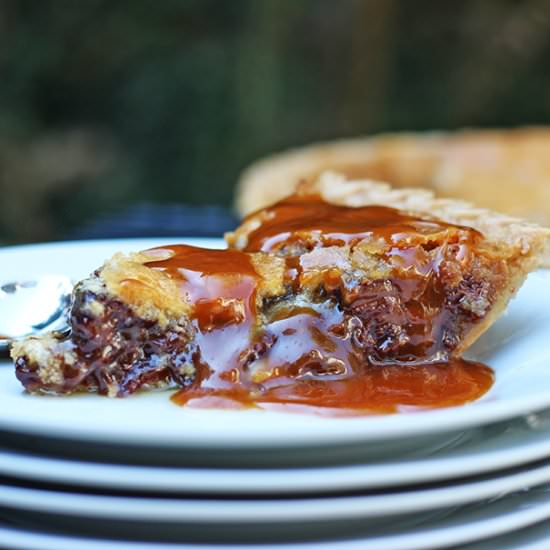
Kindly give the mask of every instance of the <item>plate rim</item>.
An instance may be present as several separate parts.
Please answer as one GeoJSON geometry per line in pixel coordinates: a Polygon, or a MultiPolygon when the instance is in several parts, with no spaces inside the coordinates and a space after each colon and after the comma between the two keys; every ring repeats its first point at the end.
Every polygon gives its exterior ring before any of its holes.
{"type": "MultiPolygon", "coordinates": [[[[418,548],[442,548],[497,538],[510,533],[514,533],[550,518],[550,494],[543,500],[537,495],[532,494],[523,496],[523,503],[527,502],[531,505],[525,509],[516,505],[514,510],[498,511],[498,507],[516,497],[506,497],[502,500],[490,503],[482,509],[482,518],[468,521],[468,514],[478,514],[478,509],[458,511],[459,516],[458,520],[452,516],[435,521],[435,528],[428,525],[406,529],[401,533],[364,538],[361,534],[350,540],[318,541],[293,543],[292,547],[298,550],[378,550],[382,545],[387,550],[412,550],[418,548]],[[487,509],[496,508],[497,514],[487,513],[487,509]]],[[[45,538],[39,536],[44,532],[36,531],[29,535],[28,531],[6,528],[0,522],[0,542],[7,536],[17,533],[20,539],[39,543],[62,540],[84,542],[78,546],[84,550],[103,550],[107,548],[117,549],[118,545],[108,546],[112,539],[86,539],[70,535],[48,533],[45,538]]],[[[132,548],[151,550],[159,546],[144,542],[132,542],[123,539],[118,546],[121,550],[132,548]]],[[[282,550],[289,547],[288,543],[248,544],[248,550],[282,550]]],[[[200,550],[205,545],[163,543],[163,548],[185,548],[189,550],[200,550]]],[[[229,550],[240,546],[213,543],[206,545],[213,550],[229,550]]],[[[41,546],[34,544],[23,547],[32,550],[50,550],[52,546],[41,546]]],[[[529,548],[538,546],[535,541],[529,548]]],[[[56,546],[56,550],[67,547],[56,546]]]]}
{"type": "MultiPolygon", "coordinates": [[[[505,495],[550,484],[550,459],[537,466],[526,465],[516,468],[512,472],[485,477],[480,480],[447,483],[428,488],[424,487],[363,495],[303,496],[267,498],[244,498],[237,495],[221,499],[212,498],[165,496],[122,496],[10,485],[8,481],[0,484],[0,505],[23,510],[79,517],[135,521],[190,522],[200,524],[234,522],[253,525],[257,523],[288,523],[337,521],[384,518],[463,506],[497,498],[505,495]]],[[[550,506],[550,493],[547,497],[550,506]]]]}
{"type": "Polygon", "coordinates": [[[417,486],[428,483],[461,479],[507,470],[550,458],[550,427],[534,430],[520,420],[511,434],[508,425],[496,434],[487,434],[488,439],[468,441],[434,456],[404,459],[396,461],[369,461],[364,464],[343,464],[303,467],[277,467],[249,468],[135,465],[119,463],[97,462],[60,457],[44,456],[8,448],[0,448],[0,471],[6,475],[30,480],[69,484],[83,487],[129,489],[166,494],[183,491],[199,494],[257,494],[278,495],[331,493],[349,490],[384,489],[402,486],[417,486]],[[482,448],[485,441],[491,441],[491,450],[482,448]],[[526,446],[525,437],[532,439],[526,446]]]}

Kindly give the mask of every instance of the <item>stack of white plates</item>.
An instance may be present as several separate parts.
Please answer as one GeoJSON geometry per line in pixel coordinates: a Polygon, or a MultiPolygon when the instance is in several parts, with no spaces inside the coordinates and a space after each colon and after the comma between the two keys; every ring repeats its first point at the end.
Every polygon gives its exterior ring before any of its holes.
{"type": "MultiPolygon", "coordinates": [[[[163,391],[116,400],[87,394],[65,398],[29,396],[23,392],[8,362],[0,363],[0,547],[27,549],[67,549],[234,548],[243,545],[251,549],[404,549],[461,547],[476,548],[550,548],[550,349],[546,341],[550,333],[550,273],[541,271],[531,276],[506,314],[472,350],[472,356],[491,365],[496,371],[496,384],[483,399],[462,407],[384,416],[337,418],[268,411],[195,410],[174,406],[163,391]]],[[[115,251],[143,249],[163,242],[142,240],[41,245],[0,250],[1,282],[63,272],[78,280],[115,251]]],[[[219,240],[198,244],[220,246],[219,240]]]]}

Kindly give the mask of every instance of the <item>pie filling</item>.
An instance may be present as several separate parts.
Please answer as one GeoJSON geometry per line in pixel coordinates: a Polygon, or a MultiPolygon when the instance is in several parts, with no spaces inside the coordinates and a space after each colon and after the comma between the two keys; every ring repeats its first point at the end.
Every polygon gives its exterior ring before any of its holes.
{"type": "Polygon", "coordinates": [[[69,393],[85,390],[124,397],[142,388],[178,387],[172,401],[190,406],[239,408],[299,405],[351,412],[392,412],[404,407],[435,407],[462,404],[482,396],[492,385],[494,375],[489,367],[459,357],[475,336],[476,328],[490,313],[500,290],[508,283],[507,265],[478,231],[378,206],[352,208],[326,203],[318,197],[296,195],[248,217],[237,231],[227,237],[232,249],[210,250],[183,245],[168,246],[143,252],[135,263],[166,285],[174,285],[184,310],[161,317],[140,312],[135,306],[135,295],[145,302],[154,290],[149,279],[129,274],[118,278],[115,294],[103,268],[75,288],[71,316],[72,333],[65,339],[29,339],[13,348],[17,377],[30,392],[69,393]]]}

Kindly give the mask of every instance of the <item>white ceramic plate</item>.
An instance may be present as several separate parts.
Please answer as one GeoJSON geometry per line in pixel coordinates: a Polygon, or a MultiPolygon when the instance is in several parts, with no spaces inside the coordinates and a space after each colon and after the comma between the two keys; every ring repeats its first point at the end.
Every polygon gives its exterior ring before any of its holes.
{"type": "Polygon", "coordinates": [[[511,473],[483,478],[479,481],[446,484],[439,487],[353,496],[265,499],[206,499],[174,497],[170,498],[117,496],[38,489],[0,484],[0,505],[12,508],[74,516],[134,521],[186,522],[207,524],[228,522],[253,524],[262,523],[321,523],[352,519],[381,518],[459,506],[487,499],[498,498],[504,495],[542,485],[550,482],[550,461],[534,467],[530,466],[518,468],[511,473]]]}
{"type": "Polygon", "coordinates": [[[483,428],[464,443],[439,450],[431,457],[348,465],[314,468],[235,469],[137,466],[50,458],[7,450],[0,450],[0,474],[25,479],[70,485],[168,493],[181,492],[218,495],[261,494],[293,494],[322,493],[385,488],[460,478],[510,468],[550,457],[550,412],[483,428]]]}
{"type": "Polygon", "coordinates": [[[0,526],[0,545],[16,549],[35,550],[120,550],[214,550],[397,550],[439,549],[463,544],[472,549],[476,547],[473,543],[487,539],[487,547],[502,550],[525,548],[532,550],[546,550],[545,542],[550,534],[550,529],[536,527],[525,532],[526,545],[512,535],[511,545],[506,544],[507,536],[501,539],[498,545],[493,545],[490,539],[534,525],[550,518],[550,493],[548,489],[540,489],[523,494],[510,496],[495,502],[468,507],[451,515],[445,519],[433,522],[416,529],[402,531],[390,529],[391,534],[368,537],[354,537],[348,540],[317,541],[306,543],[228,545],[224,544],[146,543],[132,541],[93,539],[17,529],[0,526]]]}
{"type": "Polygon", "coordinates": [[[510,533],[478,543],[473,548],[469,547],[468,550],[546,550],[550,549],[550,521],[548,520],[541,523],[527,527],[516,532],[510,533]]]}
{"type": "MultiPolygon", "coordinates": [[[[30,396],[23,393],[8,364],[0,366],[0,429],[45,435],[117,443],[132,443],[157,447],[162,445],[207,448],[270,448],[320,446],[406,438],[474,427],[526,414],[550,406],[550,348],[546,345],[550,326],[550,271],[540,271],[531,275],[504,317],[477,343],[471,355],[490,364],[496,371],[496,384],[480,401],[460,407],[403,414],[354,418],[327,418],[303,414],[289,414],[255,410],[237,411],[203,410],[180,408],[170,402],[166,393],[149,393],[122,399],[110,399],[93,395],[84,395],[67,398],[30,396]]],[[[135,250],[163,244],[165,239],[60,243],[0,249],[1,277],[3,281],[31,278],[41,273],[64,273],[74,278],[85,276],[116,250],[135,250]]],[[[221,241],[209,240],[194,243],[221,246],[221,241]]]]}

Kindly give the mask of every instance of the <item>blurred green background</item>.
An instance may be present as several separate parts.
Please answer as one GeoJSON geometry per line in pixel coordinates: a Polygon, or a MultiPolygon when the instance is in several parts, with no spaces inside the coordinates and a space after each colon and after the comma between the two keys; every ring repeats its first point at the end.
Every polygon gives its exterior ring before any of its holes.
{"type": "Polygon", "coordinates": [[[63,0],[0,0],[0,243],[67,238],[78,227],[104,213],[145,201],[231,205],[233,188],[240,171],[253,160],[268,153],[312,141],[384,131],[481,126],[503,126],[550,122],[550,1],[466,0],[462,2],[437,0],[63,0]]]}

